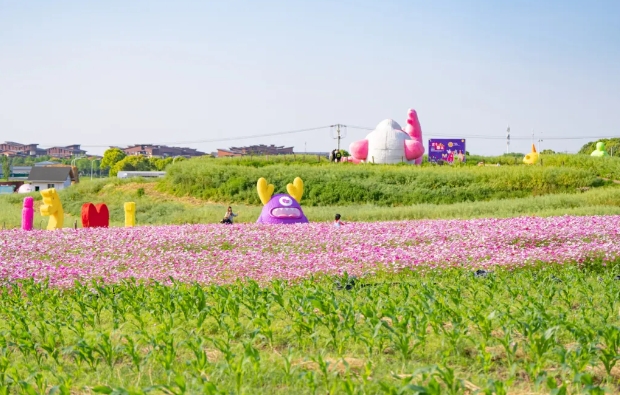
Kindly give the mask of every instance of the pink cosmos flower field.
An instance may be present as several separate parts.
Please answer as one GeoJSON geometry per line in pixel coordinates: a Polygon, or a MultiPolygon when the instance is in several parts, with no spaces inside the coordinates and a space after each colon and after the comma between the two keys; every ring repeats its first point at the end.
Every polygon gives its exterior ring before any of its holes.
{"type": "Polygon", "coordinates": [[[67,229],[55,231],[30,231],[12,230],[0,231],[0,277],[3,281],[30,278],[38,280],[48,279],[52,286],[71,286],[76,279],[82,282],[92,279],[115,282],[131,278],[167,282],[171,277],[178,281],[222,284],[245,278],[251,278],[261,282],[276,279],[299,279],[315,274],[339,274],[345,271],[354,276],[378,269],[398,271],[411,267],[434,268],[461,267],[466,269],[491,268],[495,266],[514,267],[541,263],[554,264],[595,261],[606,263],[620,261],[620,216],[601,216],[579,217],[564,216],[547,218],[529,217],[506,219],[446,220],[357,223],[349,223],[338,229],[327,223],[314,223],[302,225],[270,225],[248,224],[223,225],[145,226],[131,228],[67,229]]]}

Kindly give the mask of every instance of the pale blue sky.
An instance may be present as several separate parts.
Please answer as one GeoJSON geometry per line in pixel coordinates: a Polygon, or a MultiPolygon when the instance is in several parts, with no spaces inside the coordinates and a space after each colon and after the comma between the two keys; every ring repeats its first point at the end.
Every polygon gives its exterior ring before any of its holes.
{"type": "MultiPolygon", "coordinates": [[[[468,137],[468,150],[473,153],[500,154],[505,150],[505,140],[472,139],[479,135],[503,137],[509,124],[514,137],[529,137],[533,130],[543,138],[542,148],[576,151],[589,139],[544,140],[548,137],[620,136],[620,0],[457,0],[233,1],[36,1],[0,0],[0,140],[59,145],[80,143],[85,146],[196,141],[302,129],[338,123],[370,127],[389,117],[404,125],[408,107],[418,110],[425,140],[434,136],[468,137]]],[[[208,152],[223,147],[260,143],[294,145],[296,151],[328,151],[335,146],[328,129],[304,133],[226,142],[188,144],[208,152]]],[[[530,140],[512,140],[511,151],[529,152],[530,140]]],[[[349,129],[343,146],[366,135],[368,131],[349,129]]],[[[91,153],[102,153],[105,148],[85,147],[91,153]]]]}

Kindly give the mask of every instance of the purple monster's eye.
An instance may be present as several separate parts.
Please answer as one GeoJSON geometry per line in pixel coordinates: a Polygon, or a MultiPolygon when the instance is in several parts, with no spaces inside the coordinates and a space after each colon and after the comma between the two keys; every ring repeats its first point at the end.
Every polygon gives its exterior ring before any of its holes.
{"type": "Polygon", "coordinates": [[[279,203],[283,206],[287,206],[287,207],[292,205],[293,204],[292,199],[286,196],[283,196],[279,198],[279,203]]]}

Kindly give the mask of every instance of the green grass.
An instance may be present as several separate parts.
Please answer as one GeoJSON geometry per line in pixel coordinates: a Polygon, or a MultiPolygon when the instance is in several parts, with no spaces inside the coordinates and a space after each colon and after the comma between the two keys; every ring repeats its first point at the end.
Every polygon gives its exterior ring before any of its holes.
{"type": "MultiPolygon", "coordinates": [[[[541,161],[536,166],[557,166],[577,168],[592,169],[599,175],[620,178],[620,155],[607,158],[598,158],[592,157],[588,154],[540,154],[541,161]]],[[[350,165],[341,163],[337,164],[329,163],[328,159],[310,155],[300,154],[296,155],[256,156],[216,158],[205,157],[198,160],[214,163],[257,168],[274,165],[293,165],[300,164],[314,166],[333,166],[350,165]]],[[[469,155],[466,159],[466,163],[452,166],[477,167],[481,161],[489,166],[499,164],[503,166],[509,166],[532,167],[523,163],[523,156],[518,154],[505,154],[507,155],[493,156],[469,155]]],[[[438,165],[429,163],[425,154],[421,167],[438,167],[438,165]]],[[[409,163],[396,166],[412,167],[409,163]]]]}
{"type": "MultiPolygon", "coordinates": [[[[502,217],[511,217],[527,215],[545,216],[568,215],[601,215],[620,214],[620,187],[609,186],[590,190],[582,193],[570,193],[487,201],[450,204],[415,204],[407,206],[392,207],[378,206],[370,204],[315,207],[306,205],[302,198],[302,208],[311,221],[332,221],[335,213],[340,213],[345,221],[362,221],[424,219],[502,217]]],[[[137,225],[160,224],[209,223],[218,222],[223,216],[227,206],[226,202],[217,204],[204,202],[198,199],[180,198],[160,192],[156,189],[156,183],[137,180],[127,181],[116,179],[103,179],[91,181],[83,181],[60,193],[65,211],[65,227],[72,227],[76,221],[81,228],[80,214],[82,203],[106,203],[110,211],[112,226],[124,226],[123,202],[134,201],[137,205],[137,225]],[[145,191],[141,197],[140,189],[145,191]]],[[[23,195],[0,195],[0,226],[15,228],[20,226],[23,195]]],[[[261,206],[233,204],[234,210],[240,215],[235,220],[239,222],[255,222],[260,214],[261,206]]],[[[35,210],[35,227],[46,226],[47,218],[43,217],[35,210]]],[[[35,199],[35,207],[40,203],[40,194],[31,194],[35,199]]]]}
{"type": "MultiPolygon", "coordinates": [[[[346,221],[361,221],[440,218],[507,217],[526,215],[554,216],[567,214],[576,215],[620,214],[620,184],[611,181],[620,178],[620,158],[594,158],[583,155],[543,155],[543,165],[529,166],[514,162],[514,156],[488,157],[470,157],[467,165],[438,166],[425,163],[420,167],[408,165],[361,165],[329,163],[316,157],[296,155],[292,156],[225,158],[202,158],[176,163],[167,169],[169,175],[158,181],[106,179],[85,180],[60,193],[66,215],[65,227],[81,226],[80,216],[82,203],[106,203],[110,209],[112,226],[124,225],[123,203],[131,200],[137,202],[137,221],[138,225],[157,224],[211,223],[220,221],[229,204],[240,214],[236,222],[254,222],[262,209],[256,190],[256,180],[262,176],[275,185],[275,193],[286,191],[286,185],[299,175],[304,181],[303,209],[311,221],[331,221],[335,213],[340,213],[346,221]],[[472,165],[479,160],[505,165],[480,167],[472,165]]],[[[11,228],[20,227],[22,195],[0,195],[0,226],[11,228]]],[[[36,210],[35,227],[45,226],[47,219],[40,216],[36,210]]],[[[31,195],[39,202],[39,193],[31,195]]]]}
{"type": "Polygon", "coordinates": [[[542,159],[545,165],[483,166],[436,166],[427,164],[420,167],[408,165],[356,165],[347,163],[305,162],[284,157],[226,159],[200,158],[175,164],[167,168],[167,174],[159,186],[161,191],[178,196],[190,196],[208,201],[258,205],[260,201],[256,192],[256,182],[262,176],[275,186],[275,193],[286,191],[286,185],[293,182],[295,177],[301,177],[304,182],[304,206],[341,206],[355,204],[367,204],[390,207],[418,204],[446,204],[487,201],[564,193],[575,193],[581,188],[596,188],[612,183],[603,179],[620,179],[620,158],[593,158],[586,156],[553,155],[542,159]]]}
{"type": "MultiPolygon", "coordinates": [[[[602,393],[601,387],[611,392],[620,390],[620,369],[615,365],[620,344],[620,282],[613,278],[620,273],[620,262],[610,265],[532,267],[509,271],[500,269],[483,279],[465,270],[432,271],[425,269],[394,274],[377,273],[360,280],[349,290],[336,290],[333,278],[312,278],[299,283],[245,283],[223,286],[140,284],[130,282],[116,285],[79,284],[68,290],[53,289],[24,280],[0,286],[0,393],[220,394],[416,393],[437,394],[468,393],[602,393]]],[[[169,167],[170,176],[161,182],[109,179],[82,182],[60,193],[66,214],[65,226],[72,226],[85,202],[108,204],[113,226],[123,226],[123,202],[136,201],[138,225],[219,222],[228,204],[233,204],[239,222],[254,222],[261,211],[255,191],[256,179],[263,175],[281,191],[297,176],[303,176],[306,188],[301,204],[310,221],[329,221],[338,211],[346,222],[403,219],[620,214],[620,187],[603,178],[618,179],[618,159],[560,155],[543,158],[543,166],[510,165],[510,157],[499,167],[464,166],[384,166],[314,163],[313,158],[257,158],[192,160],[169,167]]],[[[23,195],[0,195],[0,223],[7,227],[19,227],[23,195]]],[[[48,222],[36,212],[35,226],[48,222]]],[[[38,206],[41,196],[33,193],[38,206]]]]}
{"type": "Polygon", "coordinates": [[[252,282],[223,286],[137,284],[132,282],[116,285],[80,284],[62,291],[24,280],[0,288],[0,391],[27,393],[111,393],[122,394],[163,393],[305,394],[346,393],[413,393],[414,388],[427,394],[478,393],[545,393],[562,386],[564,393],[601,393],[601,388],[616,392],[620,383],[620,370],[615,366],[620,339],[619,301],[620,281],[614,280],[618,267],[594,265],[583,267],[566,265],[495,272],[482,279],[465,270],[407,272],[387,277],[380,273],[360,280],[349,290],[337,290],[331,278],[314,278],[295,284],[276,282],[262,286],[252,282]]]}

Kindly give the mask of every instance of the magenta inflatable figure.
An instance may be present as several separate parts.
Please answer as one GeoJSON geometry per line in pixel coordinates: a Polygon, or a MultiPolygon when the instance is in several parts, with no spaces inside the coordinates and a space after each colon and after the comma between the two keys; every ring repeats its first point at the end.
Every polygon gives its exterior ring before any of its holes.
{"type": "Polygon", "coordinates": [[[303,212],[299,203],[303,194],[303,183],[301,178],[297,177],[292,184],[287,184],[287,190],[288,194],[278,194],[272,197],[274,186],[267,183],[266,179],[260,178],[257,184],[257,188],[260,199],[264,206],[256,223],[271,224],[284,224],[307,223],[309,222],[303,212]]]}
{"type": "Polygon", "coordinates": [[[33,228],[34,210],[33,205],[34,201],[33,197],[25,197],[23,202],[22,219],[22,230],[32,230],[33,228]]]}

